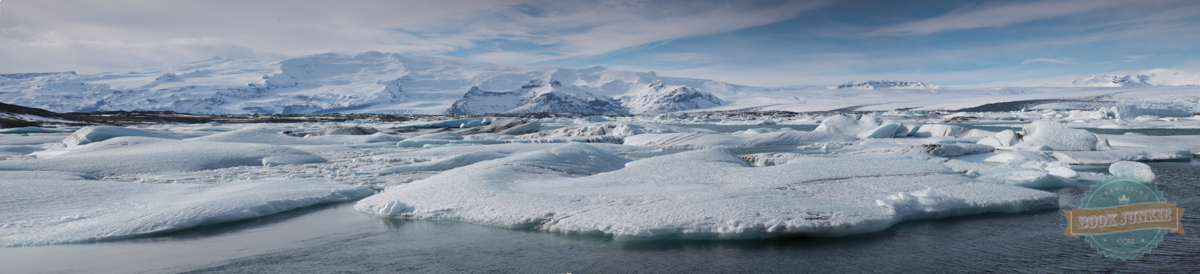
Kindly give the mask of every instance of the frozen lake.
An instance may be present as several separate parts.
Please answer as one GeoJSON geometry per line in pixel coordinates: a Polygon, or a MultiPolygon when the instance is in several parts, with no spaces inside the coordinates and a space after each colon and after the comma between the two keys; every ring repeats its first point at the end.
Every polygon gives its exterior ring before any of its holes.
{"type": "MultiPolygon", "coordinates": [[[[769,125],[672,124],[641,120],[581,122],[547,120],[560,125],[518,135],[441,130],[437,120],[417,131],[373,132],[401,128],[396,125],[363,123],[319,124],[177,125],[136,128],[94,127],[50,133],[0,134],[0,186],[8,196],[0,198],[0,266],[10,273],[130,273],[527,272],[930,272],[1199,271],[1200,237],[1171,234],[1148,256],[1130,262],[1105,258],[1081,239],[1062,236],[1066,223],[1059,209],[1077,208],[1086,188],[1107,175],[1107,163],[1134,159],[1148,162],[1166,199],[1189,211],[1183,216],[1184,231],[1200,231],[1200,220],[1191,214],[1200,204],[1200,165],[1191,153],[1200,149],[1189,129],[1132,129],[1133,135],[1097,134],[1047,121],[1026,126],[1023,136],[1009,137],[985,124],[966,128],[917,122],[830,116],[820,125],[769,125]],[[1009,146],[985,145],[986,138],[1012,140],[1009,146]]],[[[520,129],[530,121],[496,121],[492,130],[520,129]]]]}
{"type": "MultiPolygon", "coordinates": [[[[100,243],[10,248],[0,248],[0,262],[8,273],[50,272],[100,273],[173,272],[220,273],[441,272],[575,272],[633,273],[638,272],[876,272],[883,273],[940,271],[967,272],[980,270],[1046,272],[1094,271],[1135,272],[1199,272],[1200,238],[1189,235],[1167,235],[1157,249],[1143,258],[1127,262],[1105,258],[1079,239],[1061,236],[1065,224],[1061,212],[1054,210],[1014,214],[988,214],[944,219],[905,222],[881,232],[839,238],[792,238],[763,240],[620,242],[598,237],[573,237],[541,232],[504,229],[457,222],[388,220],[354,212],[351,202],[313,207],[251,220],[199,228],[163,235],[100,243]]],[[[1200,162],[1151,163],[1158,178],[1156,182],[1169,200],[1188,210],[1200,208],[1200,162]]],[[[1056,189],[1062,206],[1077,205],[1085,188],[1056,189]]],[[[1190,214],[1183,219],[1185,231],[1200,231],[1200,219],[1190,214]]]]}

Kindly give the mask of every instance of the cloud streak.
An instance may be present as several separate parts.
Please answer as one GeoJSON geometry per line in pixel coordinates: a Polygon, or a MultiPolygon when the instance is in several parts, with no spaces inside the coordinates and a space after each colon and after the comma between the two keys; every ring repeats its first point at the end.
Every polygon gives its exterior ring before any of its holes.
{"type": "Polygon", "coordinates": [[[87,1],[77,0],[4,1],[5,16],[0,19],[0,29],[21,29],[22,35],[57,37],[33,39],[0,34],[0,43],[14,45],[0,55],[0,63],[14,64],[21,59],[10,55],[38,55],[67,69],[86,63],[101,67],[106,61],[114,68],[130,68],[127,61],[101,59],[130,58],[129,54],[107,55],[88,55],[75,53],[120,51],[137,52],[149,47],[164,48],[179,46],[181,51],[202,49],[186,43],[174,43],[169,41],[193,39],[226,44],[207,53],[183,54],[178,58],[147,56],[141,63],[161,61],[159,65],[170,65],[195,55],[229,55],[230,48],[247,48],[258,54],[303,55],[327,52],[361,52],[370,50],[425,55],[442,55],[475,51],[462,57],[517,64],[601,55],[683,38],[737,30],[785,20],[806,11],[825,5],[825,1],[660,1],[654,0],[614,1],[486,0],[388,1],[371,0],[354,2],[305,0],[289,1],[139,1],[131,0],[87,1]],[[70,47],[42,47],[39,43],[69,43],[70,47]],[[76,55],[75,61],[53,56],[76,55]],[[482,49],[493,42],[501,45],[497,48],[482,49]],[[505,48],[518,43],[525,48],[505,48]]]}
{"type": "Polygon", "coordinates": [[[1040,63],[1063,64],[1075,64],[1075,62],[1071,61],[1070,58],[1036,58],[1034,59],[1028,59],[1021,62],[1020,65],[1024,65],[1040,63]]]}
{"type": "Polygon", "coordinates": [[[1094,10],[1125,4],[1134,4],[1139,1],[1115,0],[1074,0],[1072,1],[1053,1],[995,6],[991,6],[973,10],[952,12],[943,16],[890,26],[866,33],[865,36],[903,36],[924,35],[942,32],[968,29],[998,27],[1088,12],[1094,10]]]}

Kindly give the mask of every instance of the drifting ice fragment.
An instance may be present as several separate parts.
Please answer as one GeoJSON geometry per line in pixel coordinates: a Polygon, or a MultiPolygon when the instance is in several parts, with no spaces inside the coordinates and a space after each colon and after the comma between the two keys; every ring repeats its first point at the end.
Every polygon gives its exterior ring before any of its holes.
{"type": "Polygon", "coordinates": [[[1124,161],[1116,162],[1109,166],[1109,173],[1110,173],[1116,176],[1126,176],[1139,179],[1143,182],[1152,182],[1156,177],[1156,176],[1148,165],[1143,163],[1124,161]]]}

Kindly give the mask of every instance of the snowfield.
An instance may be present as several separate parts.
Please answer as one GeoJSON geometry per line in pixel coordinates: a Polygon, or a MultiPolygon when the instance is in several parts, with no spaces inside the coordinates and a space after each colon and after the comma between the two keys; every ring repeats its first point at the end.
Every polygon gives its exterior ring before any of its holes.
{"type": "Polygon", "coordinates": [[[1189,161],[1200,152],[1200,119],[1169,110],[1146,107],[1109,107],[1090,110],[1039,110],[959,113],[899,111],[859,114],[670,113],[661,115],[522,118],[489,117],[459,118],[433,116],[406,122],[361,121],[258,124],[169,124],[129,127],[103,126],[10,129],[0,135],[0,247],[117,240],[259,217],[317,204],[356,201],[354,208],[366,217],[457,221],[516,229],[604,237],[625,241],[697,239],[723,240],[805,236],[838,236],[879,231],[904,221],[994,212],[1003,213],[1058,209],[1054,189],[1089,184],[1107,174],[1089,166],[1113,165],[1112,170],[1149,178],[1154,174],[1124,161],[1189,161]]]}

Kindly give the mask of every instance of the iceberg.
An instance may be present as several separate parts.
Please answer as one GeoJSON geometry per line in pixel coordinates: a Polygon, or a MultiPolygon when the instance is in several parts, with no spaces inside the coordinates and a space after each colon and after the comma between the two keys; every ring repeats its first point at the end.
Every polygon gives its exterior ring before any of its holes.
{"type": "Polygon", "coordinates": [[[1056,151],[1051,154],[1059,161],[1070,164],[1083,165],[1099,165],[1110,164],[1123,161],[1173,161],[1178,160],[1187,161],[1193,157],[1191,150],[1183,149],[1159,148],[1161,149],[1123,149],[1103,151],[1056,151]]]}
{"type": "Polygon", "coordinates": [[[695,133],[640,134],[626,137],[623,144],[660,148],[675,149],[726,148],[737,148],[759,146],[784,145],[809,145],[821,143],[848,142],[856,141],[859,139],[854,137],[835,133],[821,132],[781,131],[771,133],[734,135],[695,133]]]}
{"type": "Polygon", "coordinates": [[[406,184],[393,186],[381,193],[359,201],[355,206],[356,210],[389,218],[453,220],[517,229],[531,229],[566,234],[608,235],[617,240],[690,239],[753,239],[792,236],[837,236],[878,231],[905,220],[945,217],[988,212],[1012,212],[1057,208],[1057,196],[1052,193],[1013,186],[983,183],[957,174],[941,164],[899,156],[819,157],[793,159],[785,164],[767,167],[753,167],[737,156],[722,150],[708,149],[684,152],[632,161],[585,144],[561,145],[548,151],[532,152],[474,164],[406,184]]]}
{"type": "Polygon", "coordinates": [[[322,157],[296,149],[281,146],[262,144],[213,142],[165,139],[142,137],[118,137],[78,147],[61,153],[41,155],[36,159],[24,159],[0,161],[0,170],[70,171],[98,175],[107,175],[137,173],[151,173],[175,171],[195,171],[230,167],[318,163],[327,161],[322,157]]]}
{"type": "Polygon", "coordinates": [[[372,190],[321,180],[267,179],[216,184],[154,184],[127,182],[87,180],[67,173],[47,172],[18,172],[0,171],[0,189],[4,189],[4,195],[0,195],[0,247],[71,243],[116,239],[165,232],[259,217],[317,204],[355,200],[372,194],[372,190]]]}
{"type": "Polygon", "coordinates": [[[1037,120],[1023,127],[1024,136],[1018,145],[1030,150],[1040,150],[1039,147],[1045,147],[1057,151],[1086,151],[1109,150],[1111,148],[1106,139],[1085,130],[1070,128],[1064,124],[1053,121],[1043,120],[1037,120]]]}
{"type": "Polygon", "coordinates": [[[173,136],[165,133],[129,128],[113,126],[89,126],[77,130],[73,133],[54,146],[56,148],[69,148],[94,142],[104,141],[113,138],[125,136],[134,136],[158,138],[178,139],[173,136]]]}
{"type": "Polygon", "coordinates": [[[1124,161],[1120,161],[1108,166],[1109,173],[1115,176],[1123,176],[1135,178],[1142,182],[1152,182],[1156,177],[1149,165],[1143,163],[1124,161]]]}

